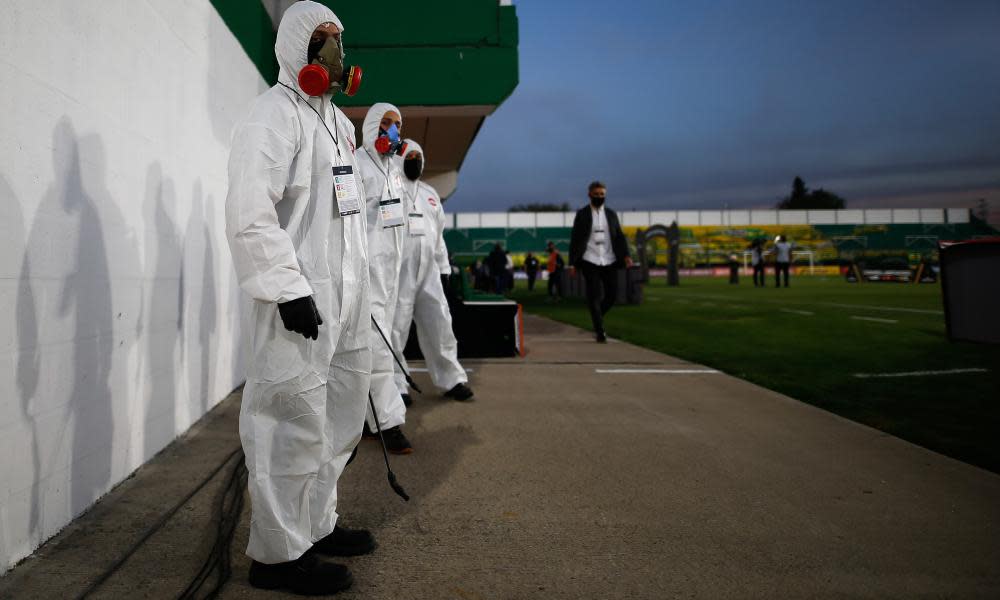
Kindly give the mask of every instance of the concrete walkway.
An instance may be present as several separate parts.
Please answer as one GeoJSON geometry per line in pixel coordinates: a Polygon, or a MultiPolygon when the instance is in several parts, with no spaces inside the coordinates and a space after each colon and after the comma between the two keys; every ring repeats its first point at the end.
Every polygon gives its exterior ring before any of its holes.
{"type": "MultiPolygon", "coordinates": [[[[1000,592],[1000,478],[743,381],[705,368],[623,343],[595,344],[585,331],[529,316],[525,324],[529,353],[525,359],[467,361],[477,401],[466,404],[445,401],[432,393],[416,400],[405,429],[418,451],[393,460],[394,468],[413,500],[407,505],[389,491],[377,444],[363,441],[358,458],[342,480],[340,506],[344,524],[372,528],[381,546],[373,555],[348,560],[357,583],[343,598],[390,599],[915,597],[996,597],[1000,592]]],[[[148,538],[91,597],[169,598],[183,590],[206,556],[215,530],[211,515],[230,468],[209,477],[239,445],[235,427],[239,399],[236,393],[191,431],[0,582],[0,598],[73,598],[149,533],[148,538]],[[153,527],[169,508],[181,507],[159,527],[153,527]],[[204,479],[209,482],[188,500],[183,501],[204,479]]],[[[233,577],[222,593],[224,598],[273,598],[246,585],[248,509],[236,531],[233,577]]],[[[430,388],[426,374],[416,374],[419,383],[430,388]]]]}

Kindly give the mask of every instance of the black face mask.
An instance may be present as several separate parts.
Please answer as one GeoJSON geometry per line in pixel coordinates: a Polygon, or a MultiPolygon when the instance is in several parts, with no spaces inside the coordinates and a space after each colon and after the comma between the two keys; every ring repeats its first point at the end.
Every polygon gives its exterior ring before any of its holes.
{"type": "Polygon", "coordinates": [[[403,170],[405,175],[409,180],[414,181],[418,179],[422,174],[423,164],[422,158],[413,158],[411,159],[404,159],[403,164],[403,170]]]}
{"type": "Polygon", "coordinates": [[[596,208],[600,208],[605,202],[605,198],[601,198],[593,196],[589,196],[592,205],[596,208]]]}

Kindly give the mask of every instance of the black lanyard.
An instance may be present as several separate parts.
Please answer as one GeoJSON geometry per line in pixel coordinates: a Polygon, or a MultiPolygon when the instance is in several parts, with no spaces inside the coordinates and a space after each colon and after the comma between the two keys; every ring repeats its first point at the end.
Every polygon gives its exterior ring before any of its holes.
{"type": "MultiPolygon", "coordinates": [[[[392,198],[393,194],[391,185],[389,180],[388,173],[388,164],[384,171],[381,166],[377,160],[373,157],[367,147],[365,147],[365,151],[373,163],[379,171],[383,176],[385,180],[386,184],[386,190],[390,199],[392,198]]],[[[389,159],[391,162],[391,157],[389,159]]]]}
{"type": "MultiPolygon", "coordinates": [[[[293,88],[279,81],[278,83],[291,91],[312,109],[328,132],[335,144],[338,159],[342,159],[338,137],[333,133],[325,122],[325,120],[318,110],[314,107],[293,88]]],[[[335,129],[339,132],[339,128],[337,121],[336,113],[334,113],[335,129]]]]}

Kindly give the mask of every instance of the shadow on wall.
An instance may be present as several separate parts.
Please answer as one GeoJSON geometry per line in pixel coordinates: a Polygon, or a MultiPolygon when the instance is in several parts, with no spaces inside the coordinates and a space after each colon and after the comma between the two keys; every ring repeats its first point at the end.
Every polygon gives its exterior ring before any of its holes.
{"type": "MultiPolygon", "coordinates": [[[[13,378],[20,404],[12,413],[7,446],[20,452],[16,461],[0,462],[0,474],[9,492],[3,506],[11,522],[0,524],[0,571],[28,553],[95,502],[104,493],[175,438],[180,419],[194,421],[219,399],[210,397],[219,381],[215,366],[226,363],[219,350],[239,349],[239,344],[217,340],[220,319],[231,319],[228,309],[220,310],[219,255],[212,242],[220,239],[218,211],[210,195],[206,202],[200,180],[194,184],[183,246],[176,221],[177,201],[173,185],[156,162],[148,167],[140,222],[126,222],[108,187],[109,173],[104,142],[99,134],[80,135],[65,115],[55,125],[51,139],[53,172],[40,198],[15,198],[13,185],[0,175],[2,229],[9,254],[0,264],[0,278],[13,296],[8,350],[16,354],[13,378]],[[143,234],[142,253],[136,235],[143,234]],[[185,286],[185,260],[190,273],[185,286]]],[[[242,302],[233,271],[220,274],[232,281],[222,299],[236,309],[242,302]]]]}
{"type": "MultiPolygon", "coordinates": [[[[27,278],[31,274],[25,237],[25,225],[20,203],[6,179],[0,174],[0,212],[6,237],[5,241],[14,252],[24,252],[19,273],[10,273],[10,278],[18,280],[14,313],[16,324],[16,341],[11,349],[17,353],[16,380],[20,401],[22,423],[30,435],[31,468],[37,479],[40,463],[37,426],[32,403],[38,388],[40,375],[36,305],[34,292],[27,278]]],[[[3,530],[0,539],[0,551],[4,560],[0,565],[1,570],[15,547],[34,546],[40,542],[41,515],[38,484],[30,486],[30,504],[27,531],[21,532],[3,530]]],[[[15,494],[16,488],[11,487],[11,497],[15,494]]],[[[16,483],[12,480],[8,485],[16,483]]]]}
{"type": "Polygon", "coordinates": [[[175,371],[176,352],[182,329],[182,256],[175,223],[169,212],[177,204],[172,181],[164,178],[159,163],[154,163],[147,170],[146,196],[143,214],[147,223],[145,241],[146,278],[150,283],[149,306],[146,312],[145,333],[147,368],[146,408],[144,419],[144,456],[148,459],[174,439],[176,423],[177,375],[175,371]]]}
{"type": "MultiPolygon", "coordinates": [[[[53,182],[42,198],[27,240],[18,289],[18,380],[23,413],[32,431],[33,480],[29,536],[34,545],[62,522],[46,528],[44,512],[51,505],[46,493],[60,494],[65,481],[70,482],[68,516],[80,514],[109,487],[111,468],[111,442],[114,430],[110,384],[112,354],[114,346],[111,283],[104,234],[95,199],[84,186],[79,141],[69,119],[64,117],[57,125],[53,137],[53,162],[56,171],[53,182]],[[72,345],[68,356],[58,347],[67,341],[72,345]],[[66,434],[70,429],[70,446],[67,456],[66,434]],[[61,363],[72,360],[72,369],[61,363]],[[48,346],[53,352],[42,352],[48,346]]],[[[88,151],[99,178],[104,178],[103,147],[95,136],[88,140],[88,151]]]]}
{"type": "Polygon", "coordinates": [[[184,235],[184,273],[202,272],[200,286],[185,286],[184,326],[185,350],[188,368],[188,398],[193,402],[200,399],[200,403],[196,408],[202,414],[210,408],[209,392],[214,388],[213,376],[218,359],[212,351],[212,342],[216,335],[218,323],[215,256],[212,244],[212,232],[214,225],[214,215],[205,205],[201,181],[197,180],[192,191],[192,204],[184,235]]]}

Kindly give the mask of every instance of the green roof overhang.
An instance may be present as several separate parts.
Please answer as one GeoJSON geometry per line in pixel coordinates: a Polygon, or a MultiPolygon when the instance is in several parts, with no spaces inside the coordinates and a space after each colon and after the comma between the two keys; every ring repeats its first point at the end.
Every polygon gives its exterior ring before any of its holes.
{"type": "MultiPolygon", "coordinates": [[[[458,171],[483,122],[514,90],[518,83],[518,24],[515,7],[504,0],[435,0],[431,2],[320,0],[334,11],[344,24],[344,42],[348,63],[362,66],[364,74],[361,88],[355,97],[336,96],[335,101],[359,127],[369,106],[382,100],[397,105],[403,113],[403,136],[415,138],[425,149],[425,179],[447,198],[456,188],[458,171]]],[[[270,17],[262,3],[243,0],[211,0],[221,16],[269,84],[276,82],[277,68],[273,52],[275,23],[290,1],[272,2],[270,17]]]]}

